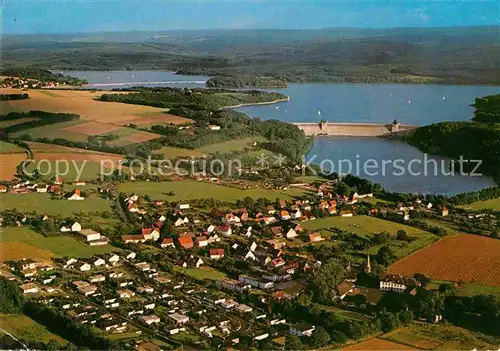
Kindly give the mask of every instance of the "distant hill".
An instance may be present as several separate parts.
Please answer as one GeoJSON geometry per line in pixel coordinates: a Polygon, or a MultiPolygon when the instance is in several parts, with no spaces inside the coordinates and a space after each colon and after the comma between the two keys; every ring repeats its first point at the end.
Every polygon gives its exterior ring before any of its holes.
{"type": "Polygon", "coordinates": [[[242,75],[266,76],[291,82],[311,81],[477,84],[500,84],[500,39],[497,26],[483,27],[364,29],[356,28],[330,28],[319,30],[230,30],[88,33],[68,35],[26,36],[4,36],[2,45],[3,65],[8,66],[20,63],[50,69],[99,70],[173,70],[188,74],[200,74],[238,77],[242,75]]]}

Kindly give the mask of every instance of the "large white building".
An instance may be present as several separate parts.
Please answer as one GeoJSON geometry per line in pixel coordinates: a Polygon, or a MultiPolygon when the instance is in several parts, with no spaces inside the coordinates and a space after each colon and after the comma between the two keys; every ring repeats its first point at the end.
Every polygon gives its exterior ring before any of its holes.
{"type": "Polygon", "coordinates": [[[385,291],[393,291],[402,293],[410,286],[415,286],[417,285],[414,279],[404,277],[400,275],[386,275],[380,279],[380,290],[385,291]]]}

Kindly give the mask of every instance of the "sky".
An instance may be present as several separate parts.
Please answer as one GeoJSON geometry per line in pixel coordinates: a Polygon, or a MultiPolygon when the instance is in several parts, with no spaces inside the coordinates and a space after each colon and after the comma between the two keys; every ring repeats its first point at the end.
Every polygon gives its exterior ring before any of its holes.
{"type": "Polygon", "coordinates": [[[252,29],[256,28],[303,29],[315,29],[333,27],[359,27],[368,28],[500,25],[500,0],[456,0],[452,1],[440,0],[280,0],[139,0],[0,0],[2,5],[1,28],[3,34],[36,34],[117,31],[134,31],[192,29],[252,29]]]}

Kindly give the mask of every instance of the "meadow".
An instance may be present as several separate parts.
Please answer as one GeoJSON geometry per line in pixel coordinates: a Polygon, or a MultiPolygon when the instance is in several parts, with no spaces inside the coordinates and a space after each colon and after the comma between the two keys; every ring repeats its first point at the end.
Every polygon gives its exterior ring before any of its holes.
{"type": "Polygon", "coordinates": [[[188,200],[206,198],[213,198],[217,200],[231,202],[247,197],[258,198],[266,198],[274,200],[277,197],[284,199],[292,199],[293,197],[303,195],[304,191],[299,189],[282,190],[260,189],[241,189],[223,186],[217,184],[192,181],[173,182],[137,182],[121,183],[118,191],[130,194],[134,193],[141,196],[148,195],[153,199],[160,199],[172,201],[188,200]],[[171,191],[175,194],[172,196],[166,195],[171,191]]]}
{"type": "Polygon", "coordinates": [[[403,230],[407,232],[409,236],[417,236],[428,235],[429,233],[420,229],[413,227],[365,215],[359,215],[361,216],[345,217],[336,216],[321,218],[307,222],[302,225],[305,228],[311,230],[316,230],[327,231],[328,228],[334,227],[364,236],[368,234],[377,234],[384,231],[394,235],[396,235],[398,230],[403,230]]]}
{"type": "Polygon", "coordinates": [[[42,341],[46,343],[54,339],[62,345],[69,343],[67,341],[59,336],[52,333],[43,326],[25,315],[0,315],[0,324],[1,328],[18,338],[36,341],[42,341]]]}
{"type": "Polygon", "coordinates": [[[174,271],[181,273],[198,280],[205,280],[203,279],[216,280],[225,279],[228,277],[223,273],[214,269],[208,268],[184,268],[179,266],[175,266],[174,271]]]}
{"type": "Polygon", "coordinates": [[[381,232],[387,232],[393,235],[394,239],[382,245],[373,246],[362,253],[375,255],[382,246],[389,246],[398,258],[403,257],[419,249],[431,245],[439,238],[429,232],[413,227],[369,216],[361,215],[362,216],[344,217],[336,216],[323,218],[305,222],[302,226],[307,229],[312,230],[319,230],[323,236],[327,238],[333,235],[331,228],[334,227],[351,232],[355,233],[366,238],[368,234],[377,234],[381,232]],[[411,237],[416,238],[409,242],[397,240],[395,236],[398,230],[403,230],[411,237]]]}
{"type": "Polygon", "coordinates": [[[14,194],[9,193],[4,194],[0,194],[0,211],[11,210],[15,209],[21,212],[36,212],[41,214],[56,215],[64,217],[68,217],[76,214],[92,212],[112,212],[111,205],[111,201],[96,196],[92,196],[82,201],[71,201],[64,199],[51,199],[49,194],[43,193],[14,194]]]}
{"type": "MultiPolygon", "coordinates": [[[[9,249],[13,249],[12,243],[18,243],[27,244],[42,250],[49,252],[55,256],[84,257],[90,257],[96,254],[101,254],[108,253],[112,251],[118,251],[119,249],[110,245],[100,246],[90,246],[68,234],[52,237],[46,237],[25,227],[9,227],[3,229],[0,233],[0,248],[3,250],[4,243],[8,243],[9,249]]],[[[17,259],[21,259],[27,257],[33,258],[30,251],[19,250],[17,259]]],[[[16,259],[16,257],[10,257],[10,259],[16,259]]]]}
{"type": "Polygon", "coordinates": [[[0,141],[0,153],[3,154],[21,153],[25,153],[26,152],[24,148],[18,146],[12,143],[9,143],[4,141],[0,141]]]}
{"type": "Polygon", "coordinates": [[[495,198],[497,199],[493,199],[482,201],[478,201],[467,205],[459,206],[459,207],[467,209],[480,210],[487,209],[496,211],[500,211],[500,198],[495,198]]]}
{"type": "Polygon", "coordinates": [[[267,139],[260,137],[250,137],[252,138],[247,138],[232,140],[225,142],[217,143],[209,145],[197,149],[195,150],[204,153],[210,153],[212,154],[217,152],[222,153],[226,153],[244,151],[246,148],[251,149],[255,148],[252,143],[257,142],[257,145],[262,142],[266,142],[267,139]]]}

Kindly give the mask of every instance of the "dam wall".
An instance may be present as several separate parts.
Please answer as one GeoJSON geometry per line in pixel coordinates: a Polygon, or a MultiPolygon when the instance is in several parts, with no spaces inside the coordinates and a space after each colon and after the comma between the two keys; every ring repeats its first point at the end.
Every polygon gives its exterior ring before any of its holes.
{"type": "Polygon", "coordinates": [[[399,125],[395,127],[391,124],[358,123],[333,123],[327,122],[320,127],[320,123],[292,123],[305,132],[306,135],[311,136],[318,135],[341,136],[373,136],[371,137],[387,135],[393,133],[402,132],[418,128],[418,126],[410,125],[399,125]]]}

